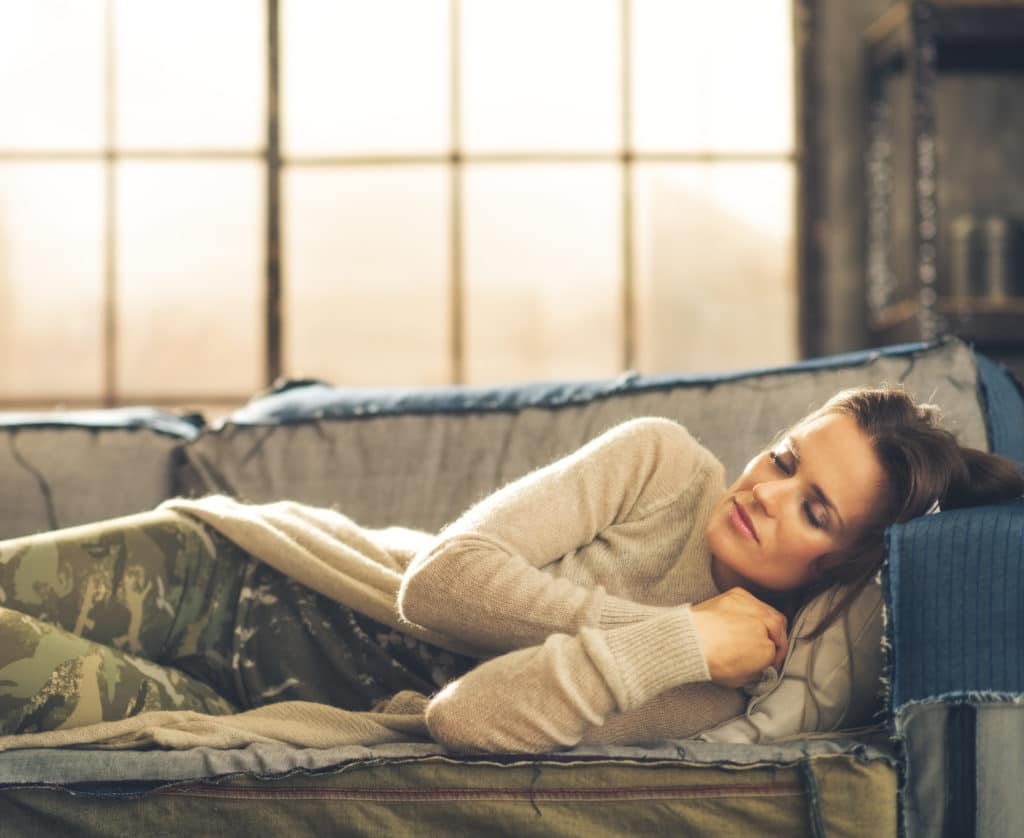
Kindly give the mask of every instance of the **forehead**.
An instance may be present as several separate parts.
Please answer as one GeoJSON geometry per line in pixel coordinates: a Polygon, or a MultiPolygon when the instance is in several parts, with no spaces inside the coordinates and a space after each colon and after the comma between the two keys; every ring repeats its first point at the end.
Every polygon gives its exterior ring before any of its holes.
{"type": "Polygon", "coordinates": [[[841,516],[849,523],[869,515],[884,483],[885,475],[869,440],[853,418],[843,414],[829,414],[793,429],[788,438],[799,457],[801,469],[808,480],[818,485],[838,509],[841,516]]]}

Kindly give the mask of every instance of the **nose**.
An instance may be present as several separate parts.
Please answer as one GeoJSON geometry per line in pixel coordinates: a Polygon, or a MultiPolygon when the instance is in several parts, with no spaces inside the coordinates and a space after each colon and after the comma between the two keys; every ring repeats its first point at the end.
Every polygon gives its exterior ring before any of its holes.
{"type": "Polygon", "coordinates": [[[786,490],[784,480],[770,480],[756,483],[751,490],[755,501],[770,517],[774,517],[780,502],[786,490]]]}

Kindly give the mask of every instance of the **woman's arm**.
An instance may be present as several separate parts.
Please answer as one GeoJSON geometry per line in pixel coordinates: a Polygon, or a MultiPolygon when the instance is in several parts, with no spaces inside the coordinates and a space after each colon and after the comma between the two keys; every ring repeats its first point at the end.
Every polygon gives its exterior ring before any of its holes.
{"type": "Polygon", "coordinates": [[[540,646],[514,651],[490,660],[445,687],[429,703],[425,717],[432,736],[450,750],[464,752],[545,752],[574,746],[586,737],[591,741],[643,742],[660,738],[688,736],[741,713],[745,702],[741,691],[712,685],[688,606],[680,606],[644,622],[608,630],[584,629],[579,635],[553,634],[540,646]]]}
{"type": "MultiPolygon", "coordinates": [[[[608,594],[601,586],[588,587],[541,572],[541,568],[591,543],[610,527],[637,522],[678,500],[683,491],[699,496],[721,491],[721,465],[679,425],[669,420],[648,418],[628,421],[608,431],[570,455],[514,481],[475,506],[447,528],[410,565],[403,578],[397,604],[403,619],[484,648],[500,651],[537,645],[552,633],[576,634],[586,627],[615,627],[646,619],[665,610],[608,594]]],[[[687,522],[682,518],[675,523],[685,529],[687,522]]]]}

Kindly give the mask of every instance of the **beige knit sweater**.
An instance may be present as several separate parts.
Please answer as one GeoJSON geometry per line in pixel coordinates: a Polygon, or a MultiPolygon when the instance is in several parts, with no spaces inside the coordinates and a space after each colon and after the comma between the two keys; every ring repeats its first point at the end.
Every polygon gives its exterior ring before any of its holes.
{"type": "Polygon", "coordinates": [[[743,712],[744,693],[712,683],[688,607],[717,594],[703,533],[710,511],[724,490],[722,465],[678,423],[649,417],[618,425],[569,456],[513,482],[470,509],[416,556],[404,574],[398,598],[399,615],[412,623],[499,654],[443,689],[427,706],[426,721],[433,738],[457,751],[539,752],[586,742],[640,742],[691,735],[743,712]]]}

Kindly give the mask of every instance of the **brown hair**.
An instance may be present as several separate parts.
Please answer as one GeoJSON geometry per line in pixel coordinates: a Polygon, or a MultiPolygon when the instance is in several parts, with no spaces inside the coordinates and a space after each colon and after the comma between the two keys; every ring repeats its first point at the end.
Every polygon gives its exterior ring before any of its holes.
{"type": "Polygon", "coordinates": [[[891,524],[903,522],[927,513],[936,501],[943,510],[1000,502],[1024,495],[1024,478],[1019,464],[1005,457],[960,445],[953,434],[939,426],[940,410],[932,404],[918,404],[900,387],[886,386],[874,388],[856,388],[842,391],[795,425],[799,427],[827,415],[841,414],[852,417],[869,440],[886,475],[886,485],[869,522],[856,543],[847,550],[822,556],[816,562],[817,580],[801,592],[800,604],[829,589],[837,599],[807,639],[818,637],[841,616],[881,566],[884,556],[884,532],[891,524]],[[845,590],[841,598],[837,597],[841,585],[845,590]]]}

